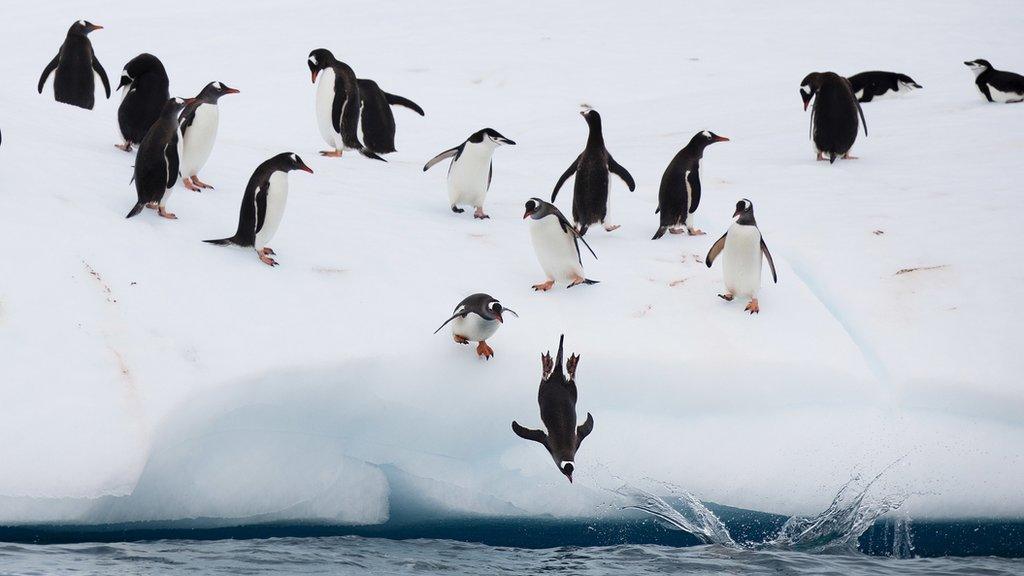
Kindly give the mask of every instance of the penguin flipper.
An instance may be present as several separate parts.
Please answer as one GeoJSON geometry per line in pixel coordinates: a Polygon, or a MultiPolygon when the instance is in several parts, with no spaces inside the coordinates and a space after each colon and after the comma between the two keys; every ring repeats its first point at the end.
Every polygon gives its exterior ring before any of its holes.
{"type": "Polygon", "coordinates": [[[554,202],[561,187],[569,177],[573,175],[577,171],[579,162],[582,155],[581,153],[573,162],[565,172],[560,177],[555,186],[551,196],[551,202],[554,202]]]}
{"type": "Polygon", "coordinates": [[[462,147],[464,145],[461,145],[444,151],[437,155],[426,163],[423,168],[424,172],[441,161],[447,158],[456,156],[462,147]]]}
{"type": "Polygon", "coordinates": [[[167,175],[166,188],[169,189],[175,185],[179,176],[180,164],[180,160],[178,152],[178,137],[176,133],[165,149],[165,160],[167,164],[167,175]]]}
{"type": "Polygon", "coordinates": [[[686,174],[686,179],[690,187],[690,196],[691,202],[687,209],[687,213],[692,214],[696,211],[699,205],[701,193],[701,185],[699,177],[699,173],[697,169],[691,170],[686,174]]]}
{"type": "Polygon", "coordinates": [[[614,160],[609,153],[608,160],[608,166],[610,172],[616,175],[625,182],[631,192],[635,190],[635,181],[628,171],[614,160]]]}
{"type": "Polygon", "coordinates": [[[866,120],[860,102],[855,99],[857,109],[861,119],[865,134],[865,136],[868,136],[868,130],[866,124],[866,120]]]}
{"type": "Polygon", "coordinates": [[[512,421],[512,428],[515,434],[524,439],[534,441],[546,446],[547,444],[547,436],[544,431],[526,428],[520,425],[516,421],[512,421]]]}
{"type": "Polygon", "coordinates": [[[762,238],[760,242],[760,247],[763,254],[767,260],[772,273],[773,281],[775,283],[777,283],[777,275],[775,266],[771,255],[766,244],[762,238]]]}
{"type": "Polygon", "coordinates": [[[714,260],[721,252],[724,249],[727,235],[727,233],[721,236],[712,246],[705,259],[705,263],[709,269],[711,267],[714,260]]]}
{"type": "Polygon", "coordinates": [[[397,95],[391,94],[385,92],[384,95],[388,104],[393,106],[396,105],[407,108],[417,113],[422,116],[426,116],[423,110],[419,105],[408,99],[397,95]]]}
{"type": "Polygon", "coordinates": [[[454,314],[442,324],[439,328],[435,330],[433,334],[437,334],[441,329],[453,320],[460,317],[466,317],[470,313],[466,310],[462,310],[454,314]]]}
{"type": "Polygon", "coordinates": [[[594,424],[594,420],[591,414],[588,411],[587,417],[584,423],[578,426],[576,432],[577,434],[576,449],[578,449],[582,443],[583,440],[592,432],[594,424]]]}
{"type": "Polygon", "coordinates": [[[109,99],[111,95],[111,90],[108,76],[98,59],[94,55],[92,61],[92,68],[99,77],[105,89],[106,98],[109,99]]]}
{"type": "Polygon", "coordinates": [[[58,53],[47,65],[44,69],[40,77],[37,88],[39,93],[41,94],[47,79],[52,72],[56,69],[59,63],[60,54],[58,53]]]}

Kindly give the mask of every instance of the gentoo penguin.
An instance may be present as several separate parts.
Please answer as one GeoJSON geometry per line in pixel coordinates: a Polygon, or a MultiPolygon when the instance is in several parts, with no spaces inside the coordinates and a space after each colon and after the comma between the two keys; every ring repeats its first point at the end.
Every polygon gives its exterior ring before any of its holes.
{"type": "Polygon", "coordinates": [[[361,103],[361,111],[360,124],[362,140],[365,147],[379,155],[395,152],[394,138],[396,129],[394,116],[390,106],[394,105],[403,106],[424,117],[424,111],[417,104],[406,98],[384,92],[375,81],[368,79],[358,79],[357,81],[361,103]]]}
{"type": "Polygon", "coordinates": [[[485,128],[474,133],[460,145],[442,152],[426,163],[423,168],[424,172],[446,158],[453,158],[448,170],[447,185],[451,210],[455,213],[465,212],[459,205],[467,205],[475,208],[474,217],[478,219],[488,219],[488,215],[484,213],[483,206],[493,175],[492,157],[496,148],[504,144],[515,145],[514,141],[510,140],[491,128],[485,128]]]}
{"type": "Polygon", "coordinates": [[[240,93],[237,89],[229,87],[221,82],[211,82],[205,86],[197,96],[183,110],[179,118],[180,130],[182,137],[181,174],[184,186],[191,191],[214,188],[198,179],[198,172],[205,164],[212,150],[217,133],[219,122],[219,98],[225,95],[240,93]]]}
{"type": "Polygon", "coordinates": [[[574,466],[575,456],[582,442],[593,431],[594,419],[588,411],[585,423],[578,426],[576,413],[577,391],[575,377],[580,355],[571,355],[566,365],[569,377],[567,381],[562,367],[564,335],[560,335],[557,357],[553,363],[549,353],[542,355],[542,380],[539,386],[538,399],[541,420],[547,432],[526,428],[513,421],[512,430],[521,438],[538,442],[546,448],[560,471],[571,483],[574,466]]]}
{"type": "Polygon", "coordinates": [[[66,37],[57,54],[45,67],[38,82],[38,93],[42,93],[46,81],[50,74],[54,73],[53,87],[55,99],[60,102],[92,110],[95,99],[95,84],[94,73],[98,76],[103,84],[108,100],[111,92],[108,76],[96,56],[87,34],[104,27],[80,19],[72,24],[67,33],[66,37]]]}
{"type": "Polygon", "coordinates": [[[659,205],[655,212],[660,214],[660,226],[652,239],[656,240],[662,237],[668,228],[673,235],[687,232],[691,235],[701,235],[705,233],[693,226],[693,215],[699,205],[701,194],[701,186],[699,176],[700,161],[707,146],[713,143],[730,140],[706,130],[696,134],[682,150],[676,154],[664,172],[661,182],[659,194],[659,205]]]}
{"type": "Polygon", "coordinates": [[[281,221],[286,204],[288,192],[288,171],[300,170],[313,174],[312,170],[294,153],[285,152],[272,157],[258,166],[249,180],[244,193],[240,209],[238,227],[234,236],[205,242],[218,245],[235,245],[254,248],[261,261],[270,266],[279,264],[271,257],[275,252],[267,244],[273,237],[281,221]]]}
{"type": "Polygon", "coordinates": [[[733,217],[734,221],[726,233],[713,244],[705,260],[709,269],[718,255],[724,252],[723,274],[726,292],[718,297],[730,302],[737,296],[750,299],[745,309],[752,314],[760,312],[757,297],[761,281],[762,255],[767,260],[772,273],[773,282],[777,283],[777,274],[771,254],[759,231],[754,217],[752,204],[749,200],[743,199],[737,202],[733,217]]]}
{"type": "Polygon", "coordinates": [[[626,183],[630,191],[635,190],[635,182],[627,170],[616,162],[605,147],[602,131],[601,117],[596,110],[588,109],[580,112],[588,124],[589,134],[587,142],[583,151],[558,180],[551,195],[551,202],[554,202],[561,187],[566,180],[575,173],[575,180],[572,213],[581,237],[585,233],[590,225],[601,222],[609,233],[620,226],[608,223],[609,187],[609,172],[614,173],[626,183]]]}
{"type": "Polygon", "coordinates": [[[138,201],[125,217],[130,218],[136,216],[144,207],[157,208],[160,216],[170,219],[178,219],[175,215],[166,211],[166,202],[170,195],[169,191],[176,181],[179,173],[178,158],[181,156],[168,150],[180,145],[177,120],[179,112],[192,101],[179,98],[168,98],[157,120],[153,124],[140,144],[135,161],[133,181],[136,187],[138,201]]]}
{"type": "Polygon", "coordinates": [[[1024,101],[1024,76],[1011,72],[996,70],[987,60],[979,59],[963,62],[976,74],[976,84],[980,92],[989,102],[1008,103],[1018,103],[1024,101]]]}
{"type": "Polygon", "coordinates": [[[530,226],[531,238],[538,260],[547,277],[547,281],[533,286],[534,291],[546,291],[551,289],[557,279],[570,281],[567,289],[582,283],[595,285],[598,281],[587,279],[584,275],[579,244],[581,240],[596,260],[596,255],[583,237],[554,205],[537,198],[531,198],[525,205],[524,219],[531,218],[530,226]]]}
{"type": "Polygon", "coordinates": [[[311,73],[312,82],[316,84],[319,76],[320,81],[317,86],[315,111],[320,133],[331,149],[319,152],[321,156],[341,157],[345,150],[357,150],[366,157],[383,161],[385,160],[365,147],[358,138],[358,128],[361,104],[357,79],[351,67],[337,60],[330,51],[322,48],[310,52],[307,63],[311,73]]]}
{"type": "Polygon", "coordinates": [[[915,89],[923,88],[910,77],[901,73],[878,71],[867,71],[848,77],[852,89],[859,102],[870,102],[876,98],[905,94],[915,89]]]}
{"type": "Polygon", "coordinates": [[[122,72],[118,89],[122,91],[122,101],[118,110],[118,123],[124,143],[115,146],[127,152],[132,151],[132,146],[140,143],[145,137],[150,127],[160,115],[169,97],[169,79],[162,63],[157,57],[144,52],[128,62],[122,72]]]}
{"type": "Polygon", "coordinates": [[[817,152],[817,160],[822,161],[827,154],[830,164],[838,157],[845,159],[856,159],[848,153],[855,142],[858,132],[858,113],[864,125],[865,136],[867,129],[862,110],[855,96],[848,80],[832,72],[814,72],[807,75],[802,82],[800,93],[806,110],[813,97],[814,101],[811,117],[811,136],[817,152]]]}
{"type": "Polygon", "coordinates": [[[478,293],[465,298],[455,307],[453,315],[440,326],[434,333],[435,334],[448,324],[452,322],[452,334],[455,342],[461,344],[467,344],[471,341],[478,341],[477,352],[478,356],[488,359],[494,355],[493,349],[487,344],[486,340],[495,334],[503,320],[503,313],[508,312],[518,317],[517,313],[510,309],[505,307],[496,299],[484,293],[478,293]]]}

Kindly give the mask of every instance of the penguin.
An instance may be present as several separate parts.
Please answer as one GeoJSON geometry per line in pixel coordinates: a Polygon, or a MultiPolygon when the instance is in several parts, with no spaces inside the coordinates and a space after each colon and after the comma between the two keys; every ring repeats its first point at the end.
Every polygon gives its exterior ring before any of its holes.
{"type": "Polygon", "coordinates": [[[750,298],[745,309],[751,314],[760,313],[757,296],[761,281],[762,257],[767,260],[771,270],[773,282],[777,284],[777,275],[772,256],[758,228],[754,217],[752,203],[745,198],[737,202],[733,217],[734,222],[723,236],[713,244],[704,261],[709,269],[718,255],[724,252],[723,274],[726,292],[718,297],[731,302],[736,296],[750,298]]]}
{"type": "Polygon", "coordinates": [[[569,288],[581,284],[595,284],[599,282],[584,277],[579,243],[581,240],[596,260],[596,254],[582,236],[555,206],[538,198],[531,198],[525,205],[524,219],[531,218],[530,226],[531,238],[538,260],[547,277],[547,281],[533,286],[534,291],[546,291],[552,288],[556,280],[570,280],[569,288]]]}
{"type": "Polygon", "coordinates": [[[471,341],[478,341],[477,354],[486,360],[494,356],[493,349],[487,344],[486,340],[495,334],[499,327],[503,322],[503,312],[509,312],[518,318],[518,314],[512,310],[503,306],[498,300],[484,293],[477,293],[465,298],[455,307],[453,315],[440,326],[433,334],[437,334],[445,325],[452,323],[452,331],[454,342],[461,344],[467,344],[471,341]]]}
{"type": "Polygon", "coordinates": [[[37,88],[41,95],[50,73],[54,74],[53,90],[56,101],[91,110],[95,102],[95,81],[94,74],[99,77],[105,89],[106,97],[110,99],[111,91],[107,74],[96,56],[88,34],[104,27],[84,20],[79,20],[72,24],[57,54],[45,67],[40,77],[37,88]]]}
{"type": "Polygon", "coordinates": [[[807,75],[802,82],[800,92],[806,110],[812,98],[815,98],[811,116],[811,136],[817,152],[817,161],[823,161],[827,153],[830,164],[838,157],[845,159],[857,159],[848,153],[855,142],[858,132],[857,120],[859,113],[867,137],[866,122],[860,104],[855,96],[848,80],[832,72],[814,72],[807,75]]]}
{"type": "Polygon", "coordinates": [[[273,237],[281,221],[286,204],[288,192],[288,171],[300,170],[313,174],[312,170],[295,153],[285,152],[272,157],[258,166],[250,178],[245,190],[240,208],[238,228],[233,237],[204,241],[216,245],[234,245],[254,248],[260,260],[267,265],[275,266],[279,263],[272,256],[276,254],[267,244],[273,237]]]}
{"type": "Polygon", "coordinates": [[[699,174],[700,161],[707,146],[714,143],[730,141],[726,138],[705,130],[694,135],[688,144],[675,155],[663,174],[659,192],[659,205],[655,212],[660,214],[660,225],[652,240],[658,240],[669,229],[673,235],[687,232],[691,235],[701,235],[705,233],[693,226],[693,215],[699,205],[701,193],[699,174]]]}
{"type": "Polygon", "coordinates": [[[142,142],[151,126],[161,114],[165,104],[169,98],[169,80],[162,62],[156,57],[147,53],[143,53],[130,60],[123,69],[117,90],[122,90],[122,101],[118,110],[118,123],[124,143],[114,145],[123,151],[130,152],[133,146],[142,142]]]}
{"type": "Polygon", "coordinates": [[[516,421],[512,421],[512,428],[515,434],[524,439],[538,442],[546,448],[560,471],[572,483],[575,464],[575,456],[583,441],[593,431],[594,419],[588,411],[585,423],[577,426],[576,404],[578,395],[575,377],[580,355],[571,355],[566,364],[568,381],[563,372],[563,353],[564,335],[561,334],[556,358],[553,363],[549,353],[542,355],[542,380],[539,386],[538,399],[541,420],[547,432],[523,427],[516,421]]]}
{"type": "Polygon", "coordinates": [[[852,89],[859,102],[870,102],[877,98],[905,94],[915,89],[923,88],[907,75],[893,72],[875,71],[867,71],[848,77],[852,89]]]}
{"type": "Polygon", "coordinates": [[[605,147],[602,131],[601,117],[596,110],[587,109],[580,112],[589,126],[589,136],[583,151],[558,180],[551,195],[551,202],[554,202],[561,187],[570,176],[576,173],[572,211],[580,236],[584,235],[590,225],[601,222],[609,233],[621,227],[606,222],[608,218],[609,192],[609,172],[613,173],[624,181],[631,192],[635,190],[635,182],[629,172],[615,161],[605,147]]]}
{"type": "Polygon", "coordinates": [[[988,102],[1009,103],[1018,103],[1024,101],[1024,76],[1011,72],[996,70],[989,61],[982,59],[964,62],[974,73],[976,77],[975,81],[978,89],[988,102]]]}
{"type": "Polygon", "coordinates": [[[345,150],[356,150],[368,158],[384,161],[384,159],[367,148],[359,141],[358,132],[361,104],[357,78],[351,67],[337,60],[330,51],[322,48],[310,52],[307,62],[311,74],[312,81],[315,85],[319,76],[320,81],[317,86],[315,111],[321,135],[331,149],[319,152],[321,156],[341,157],[345,150]]]}
{"type": "Polygon", "coordinates": [[[169,191],[176,181],[179,173],[178,158],[181,156],[168,150],[180,144],[177,119],[180,111],[192,101],[179,98],[168,98],[161,112],[140,144],[135,163],[133,181],[137,190],[138,201],[125,217],[131,218],[139,214],[144,207],[157,208],[160,216],[170,219],[177,219],[176,215],[166,211],[166,202],[170,195],[169,191]]]}
{"type": "Polygon", "coordinates": [[[181,174],[184,186],[190,190],[197,191],[214,188],[198,179],[198,171],[202,169],[210,155],[216,138],[219,122],[219,98],[225,95],[240,93],[237,89],[229,87],[221,82],[211,82],[205,86],[189,105],[184,108],[179,117],[180,130],[182,137],[181,174]]]}
{"type": "Polygon", "coordinates": [[[394,138],[396,129],[394,116],[391,109],[392,105],[403,106],[417,113],[421,116],[425,116],[424,112],[420,106],[406,98],[384,92],[375,81],[368,79],[358,79],[357,83],[361,102],[361,109],[360,126],[363,145],[376,154],[381,155],[395,152],[394,138]]]}
{"type": "Polygon", "coordinates": [[[472,134],[460,145],[442,152],[426,163],[423,168],[424,172],[446,158],[452,157],[448,172],[447,183],[450,209],[455,213],[465,212],[459,205],[467,205],[475,208],[474,218],[479,219],[489,218],[482,208],[491,183],[493,174],[492,156],[497,147],[504,145],[515,145],[514,141],[510,140],[491,128],[485,128],[472,134]]]}

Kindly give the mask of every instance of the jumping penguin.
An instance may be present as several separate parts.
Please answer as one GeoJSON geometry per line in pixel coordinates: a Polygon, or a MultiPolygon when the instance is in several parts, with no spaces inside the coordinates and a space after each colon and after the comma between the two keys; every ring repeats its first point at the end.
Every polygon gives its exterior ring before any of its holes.
{"type": "Polygon", "coordinates": [[[108,76],[96,56],[87,34],[104,27],[80,19],[72,24],[67,33],[66,37],[57,54],[45,67],[38,82],[38,91],[41,95],[49,74],[54,73],[53,91],[56,101],[91,110],[95,102],[95,81],[94,74],[99,77],[105,89],[106,97],[110,99],[111,91],[108,76]]]}
{"type": "Polygon", "coordinates": [[[216,245],[234,245],[254,248],[260,260],[269,266],[275,266],[279,263],[271,257],[276,253],[266,244],[273,238],[281,221],[286,204],[288,192],[288,171],[300,170],[313,174],[312,170],[294,153],[285,152],[272,157],[258,166],[250,178],[245,190],[240,208],[238,228],[233,237],[204,241],[216,245]]]}
{"type": "Polygon", "coordinates": [[[589,136],[583,151],[558,180],[551,195],[551,202],[554,202],[561,187],[567,179],[576,173],[572,211],[580,236],[584,235],[590,225],[601,222],[609,233],[621,226],[605,223],[608,219],[609,191],[610,185],[609,172],[614,173],[625,182],[631,192],[635,189],[635,181],[626,169],[617,163],[605,147],[602,131],[601,117],[596,110],[587,109],[580,112],[589,126],[589,136]]]}
{"type": "Polygon", "coordinates": [[[996,70],[987,60],[978,59],[964,62],[975,74],[978,89],[988,102],[1017,103],[1024,101],[1024,76],[1011,72],[996,70]]]}
{"type": "Polygon", "coordinates": [[[594,419],[588,411],[585,423],[577,426],[576,404],[578,395],[575,377],[580,355],[571,355],[566,365],[569,377],[567,381],[563,369],[563,351],[564,335],[560,335],[557,357],[553,363],[549,353],[542,355],[542,380],[539,386],[538,399],[541,419],[547,431],[526,428],[513,421],[512,428],[515,434],[522,438],[540,443],[546,448],[560,471],[572,484],[575,456],[582,442],[593,431],[594,419]]]}
{"type": "Polygon", "coordinates": [[[123,151],[130,152],[133,146],[142,142],[151,126],[160,115],[169,97],[169,80],[162,62],[156,57],[147,53],[143,53],[130,60],[123,69],[118,87],[122,91],[122,101],[118,109],[118,121],[120,130],[124,143],[114,145],[123,151]]]}
{"type": "Polygon", "coordinates": [[[659,193],[659,205],[655,212],[661,214],[659,227],[652,239],[657,241],[668,230],[673,234],[680,234],[686,232],[691,235],[701,235],[705,233],[693,226],[693,216],[699,205],[701,194],[701,186],[699,176],[700,161],[707,146],[713,143],[730,140],[706,130],[696,134],[684,148],[678,152],[669,164],[662,177],[659,193]]]}
{"type": "Polygon", "coordinates": [[[197,191],[214,188],[198,179],[198,173],[205,165],[212,150],[217,134],[219,122],[219,98],[225,95],[239,93],[239,90],[227,86],[220,82],[211,82],[205,86],[197,96],[183,110],[179,118],[180,130],[182,137],[181,174],[184,186],[190,190],[197,191]]]}
{"type": "Polygon", "coordinates": [[[810,131],[817,153],[817,160],[822,162],[827,154],[830,164],[838,157],[845,159],[857,159],[849,153],[858,135],[858,113],[863,124],[866,137],[867,129],[863,112],[848,80],[832,72],[814,72],[806,76],[802,82],[800,92],[806,110],[813,97],[814,101],[811,117],[810,131]]]}
{"type": "Polygon", "coordinates": [[[595,284],[599,282],[585,278],[582,263],[579,244],[581,240],[596,260],[596,254],[582,236],[555,206],[538,198],[531,198],[525,205],[524,219],[531,218],[530,226],[531,238],[538,260],[547,277],[547,281],[533,286],[534,291],[546,291],[552,288],[556,280],[569,280],[568,288],[581,284],[595,284]]]}
{"type": "Polygon", "coordinates": [[[503,306],[498,300],[484,293],[478,293],[465,298],[455,307],[453,315],[440,326],[433,334],[437,334],[447,323],[452,323],[452,331],[454,342],[461,344],[467,344],[471,341],[478,341],[477,352],[478,356],[488,359],[494,356],[493,349],[487,344],[486,340],[495,334],[499,327],[503,322],[503,312],[511,313],[518,318],[518,314],[512,310],[503,306]]]}
{"type": "Polygon", "coordinates": [[[893,72],[875,71],[867,71],[848,77],[852,89],[859,102],[866,103],[882,97],[905,94],[915,89],[923,88],[907,75],[893,72]]]}
{"type": "Polygon", "coordinates": [[[762,256],[766,259],[771,270],[773,282],[777,283],[777,274],[771,254],[759,231],[754,217],[752,203],[745,198],[737,202],[733,217],[734,221],[726,233],[713,244],[705,260],[707,267],[711,267],[715,258],[724,251],[723,274],[726,292],[718,297],[731,302],[736,296],[750,298],[745,310],[753,314],[760,312],[757,297],[761,282],[762,256]]]}
{"type": "Polygon", "coordinates": [[[170,149],[180,145],[177,118],[182,108],[192,101],[179,98],[171,98],[166,101],[160,114],[140,144],[135,163],[133,180],[137,191],[137,202],[125,217],[132,218],[141,212],[143,207],[156,208],[160,216],[170,219],[177,219],[176,215],[166,211],[166,203],[179,174],[178,160],[180,153],[173,153],[170,149]]]}
{"type": "Polygon", "coordinates": [[[330,51],[322,48],[310,52],[307,63],[311,73],[312,82],[316,85],[318,76],[320,80],[317,86],[315,112],[321,135],[331,149],[319,152],[321,156],[341,157],[345,150],[356,150],[366,157],[382,161],[386,161],[359,142],[358,131],[361,103],[357,78],[351,67],[337,60],[330,51]]]}
{"type": "Polygon", "coordinates": [[[403,106],[423,116],[424,112],[420,106],[406,98],[384,92],[375,81],[368,79],[357,79],[361,105],[360,127],[363,145],[376,154],[381,155],[391,153],[396,151],[394,142],[396,129],[394,114],[391,109],[392,105],[403,106]]]}
{"type": "Polygon", "coordinates": [[[460,145],[442,152],[426,163],[423,168],[424,172],[446,158],[453,158],[448,170],[447,185],[451,210],[455,213],[465,212],[459,205],[467,205],[475,208],[474,218],[486,220],[490,216],[484,213],[483,206],[493,175],[493,167],[492,156],[497,147],[507,144],[515,145],[514,141],[510,140],[491,128],[485,128],[474,133],[460,145]]]}

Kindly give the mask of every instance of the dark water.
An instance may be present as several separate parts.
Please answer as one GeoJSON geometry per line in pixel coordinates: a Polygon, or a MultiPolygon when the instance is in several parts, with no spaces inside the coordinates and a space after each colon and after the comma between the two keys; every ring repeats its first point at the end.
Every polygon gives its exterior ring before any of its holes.
{"type": "Polygon", "coordinates": [[[348,536],[321,538],[284,538],[210,541],[172,540],[133,543],[40,545],[0,544],[0,574],[77,574],[81,575],[140,574],[364,574],[387,575],[428,574],[481,574],[532,575],[545,573],[591,575],[634,575],[680,573],[699,575],[827,575],[848,576],[896,574],[905,575],[1024,575],[1024,560],[980,557],[895,559],[858,554],[820,555],[789,551],[759,551],[714,545],[679,548],[650,545],[539,549],[509,548],[443,540],[393,540],[348,536]]]}

